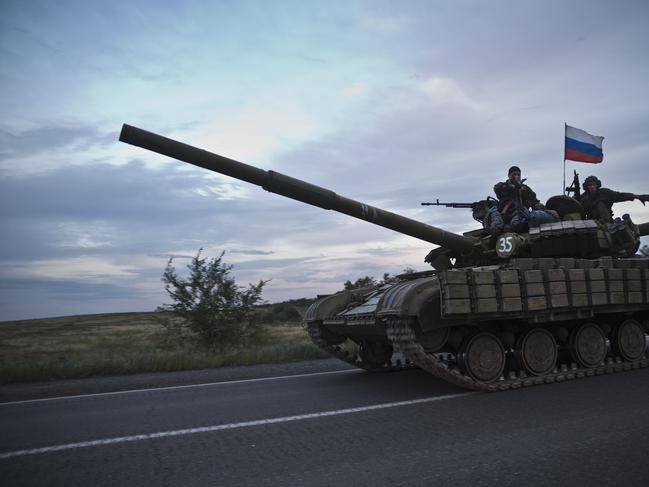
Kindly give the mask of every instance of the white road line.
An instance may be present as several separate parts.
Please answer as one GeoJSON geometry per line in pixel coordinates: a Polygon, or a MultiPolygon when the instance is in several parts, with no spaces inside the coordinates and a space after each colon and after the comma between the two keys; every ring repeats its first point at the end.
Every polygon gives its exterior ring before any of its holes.
{"type": "Polygon", "coordinates": [[[475,394],[475,392],[431,397],[411,400],[387,403],[337,410],[326,411],[292,416],[272,418],[234,423],[160,432],[128,436],[109,438],[29,449],[0,453],[0,459],[8,459],[16,457],[98,446],[178,436],[193,434],[235,429],[255,426],[290,422],[310,419],[348,414],[431,402],[457,398],[475,394]]]}
{"type": "Polygon", "coordinates": [[[194,384],[154,388],[138,389],[88,394],[64,396],[4,402],[0,402],[0,406],[34,403],[50,401],[64,400],[111,395],[119,395],[135,393],[161,391],[165,390],[182,389],[205,387],[245,383],[277,380],[334,374],[349,373],[359,373],[364,371],[360,369],[346,369],[341,370],[322,372],[289,375],[237,380],[194,384]]]}

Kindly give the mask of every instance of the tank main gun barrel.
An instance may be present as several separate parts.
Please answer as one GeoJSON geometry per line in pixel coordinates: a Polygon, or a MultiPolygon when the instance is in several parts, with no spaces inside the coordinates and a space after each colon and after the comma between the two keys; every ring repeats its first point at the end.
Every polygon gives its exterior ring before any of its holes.
{"type": "Polygon", "coordinates": [[[120,141],[144,148],[200,167],[257,185],[268,191],[318,207],[343,213],[404,234],[463,253],[471,252],[474,248],[475,243],[473,239],[437,228],[433,226],[341,196],[332,191],[271,170],[267,171],[159,135],[124,123],[119,137],[120,141]]]}

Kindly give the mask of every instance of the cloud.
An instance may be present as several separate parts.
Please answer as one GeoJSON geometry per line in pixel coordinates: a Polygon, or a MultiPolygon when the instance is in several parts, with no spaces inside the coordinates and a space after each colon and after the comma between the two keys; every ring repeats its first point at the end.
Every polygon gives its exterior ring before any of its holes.
{"type": "Polygon", "coordinates": [[[360,82],[355,82],[350,85],[343,88],[340,92],[341,96],[345,98],[358,98],[366,95],[369,89],[368,84],[360,82]]]}
{"type": "Polygon", "coordinates": [[[473,100],[465,94],[456,81],[452,79],[433,76],[420,83],[418,87],[426,96],[436,103],[441,104],[446,103],[462,105],[474,110],[480,110],[481,104],[473,100]]]}
{"type": "MultiPolygon", "coordinates": [[[[236,275],[245,281],[273,278],[273,291],[268,294],[277,298],[294,289],[292,281],[281,276],[296,269],[310,269],[314,245],[324,245],[343,253],[353,253],[354,244],[368,241],[368,231],[384,235],[390,234],[363,222],[349,226],[349,218],[300,204],[249,186],[254,200],[237,199],[225,201],[207,191],[207,196],[196,195],[196,191],[213,184],[203,170],[183,170],[182,166],[164,171],[151,169],[137,161],[123,166],[104,164],[80,167],[65,167],[28,177],[0,177],[0,211],[5,239],[0,240],[0,265],[5,276],[39,283],[41,291],[47,282],[69,281],[73,285],[111,282],[124,287],[148,287],[157,291],[162,300],[160,277],[169,257],[190,259],[201,246],[207,257],[226,249],[226,262],[234,264],[236,275]]],[[[321,258],[317,275],[332,276],[321,258]]]]}
{"type": "Polygon", "coordinates": [[[298,58],[308,63],[325,64],[329,63],[328,62],[325,58],[315,57],[305,54],[299,53],[294,55],[298,58]]]}
{"type": "Polygon", "coordinates": [[[396,15],[392,13],[388,15],[370,15],[366,16],[361,19],[361,25],[370,30],[376,32],[387,34],[399,32],[407,28],[410,23],[410,18],[404,14],[396,15]]]}
{"type": "Polygon", "coordinates": [[[77,221],[63,221],[58,224],[57,234],[61,237],[57,244],[62,247],[67,247],[77,249],[98,249],[113,246],[111,239],[115,229],[100,222],[95,222],[91,221],[82,223],[77,221]]]}
{"type": "Polygon", "coordinates": [[[260,106],[241,108],[236,114],[213,123],[203,128],[202,133],[193,139],[194,145],[207,148],[225,156],[247,161],[251,161],[267,159],[273,153],[293,143],[297,143],[310,138],[319,131],[319,127],[316,118],[302,107],[288,100],[264,103],[260,106]]]}
{"type": "Polygon", "coordinates": [[[251,249],[230,249],[226,252],[235,254],[256,255],[271,255],[275,253],[274,251],[263,250],[251,249]]]}
{"type": "Polygon", "coordinates": [[[223,183],[207,185],[201,188],[197,188],[193,190],[194,193],[202,197],[207,198],[215,197],[221,200],[248,199],[250,198],[250,191],[242,185],[237,183],[233,183],[223,182],[223,183]]]}
{"type": "Polygon", "coordinates": [[[148,257],[156,258],[160,258],[161,257],[166,259],[183,260],[189,260],[195,257],[196,254],[192,255],[186,254],[147,254],[148,257]]]}
{"type": "Polygon", "coordinates": [[[97,127],[89,125],[45,125],[18,132],[11,131],[7,129],[0,130],[0,161],[12,158],[19,158],[46,153],[64,148],[83,151],[94,145],[102,145],[113,144],[116,138],[115,133],[109,133],[101,132],[97,127]]]}
{"type": "Polygon", "coordinates": [[[3,264],[3,274],[8,276],[60,280],[80,280],[93,283],[109,283],[115,279],[130,278],[136,275],[133,267],[120,265],[110,262],[105,259],[91,256],[80,256],[70,258],[60,259],[36,260],[20,264],[3,264]]]}
{"type": "MultiPolygon", "coordinates": [[[[612,189],[647,193],[647,68],[641,48],[649,43],[646,2],[560,2],[492,4],[414,1],[397,8],[393,2],[379,0],[341,5],[215,3],[211,6],[186,4],[181,10],[146,6],[74,6],[75,19],[50,3],[12,3],[0,20],[1,91],[0,150],[0,265],[14,274],[0,301],[4,315],[28,317],[30,313],[152,309],[165,298],[160,277],[170,255],[185,263],[202,247],[207,257],[227,250],[226,259],[242,283],[271,278],[264,298],[277,300],[334,291],[347,279],[400,272],[405,267],[425,268],[422,259],[432,245],[334,212],[314,208],[116,141],[116,132],[123,120],[265,169],[273,169],[357,200],[459,233],[476,227],[468,211],[419,207],[419,202],[434,199],[469,202],[484,198],[513,162],[518,164],[542,200],[562,190],[563,121],[604,136],[605,163],[597,166],[570,164],[584,175],[595,173],[612,189]]],[[[636,222],[648,220],[648,209],[635,202],[615,206],[616,215],[628,210],[636,222]]]]}

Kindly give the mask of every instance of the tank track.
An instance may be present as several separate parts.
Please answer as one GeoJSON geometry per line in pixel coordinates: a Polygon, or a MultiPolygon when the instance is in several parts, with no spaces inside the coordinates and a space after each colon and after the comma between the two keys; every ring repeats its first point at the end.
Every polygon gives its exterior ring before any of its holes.
{"type": "Polygon", "coordinates": [[[410,327],[410,319],[402,317],[391,317],[386,320],[388,338],[392,343],[395,350],[399,350],[411,361],[420,368],[433,375],[445,381],[470,390],[493,392],[584,378],[599,375],[608,374],[642,368],[649,366],[649,358],[646,354],[643,358],[632,362],[624,361],[619,357],[608,357],[605,364],[591,368],[581,368],[574,364],[560,364],[552,373],[542,376],[527,376],[524,371],[511,371],[504,377],[494,383],[481,383],[466,375],[456,366],[443,360],[444,354],[438,355],[426,353],[424,349],[417,341],[414,330],[410,327]]]}
{"type": "Polygon", "coordinates": [[[320,322],[316,321],[306,322],[307,331],[313,343],[328,354],[345,362],[355,367],[363,369],[372,372],[390,372],[411,369],[416,367],[408,357],[403,361],[399,359],[392,359],[389,364],[385,364],[379,367],[363,362],[358,354],[351,354],[340,347],[335,345],[331,345],[322,338],[320,328],[320,322]]]}

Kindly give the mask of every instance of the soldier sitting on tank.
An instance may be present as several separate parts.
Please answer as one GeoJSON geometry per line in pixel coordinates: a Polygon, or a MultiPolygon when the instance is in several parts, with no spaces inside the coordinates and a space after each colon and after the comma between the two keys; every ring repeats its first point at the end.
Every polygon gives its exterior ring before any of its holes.
{"type": "Polygon", "coordinates": [[[536,196],[535,192],[521,180],[521,171],[519,167],[513,166],[509,168],[507,181],[497,183],[494,187],[494,191],[499,201],[498,211],[500,215],[492,215],[491,222],[491,228],[492,234],[500,234],[504,229],[505,224],[509,224],[513,232],[524,233],[531,227],[536,227],[543,223],[548,223],[558,221],[559,217],[557,213],[551,210],[546,210],[536,196]]]}
{"type": "Polygon", "coordinates": [[[584,209],[587,219],[594,219],[606,223],[613,223],[613,216],[612,205],[617,202],[630,201],[637,199],[641,201],[644,205],[649,199],[649,195],[646,194],[638,195],[631,193],[617,192],[607,188],[602,188],[602,182],[595,176],[589,176],[584,181],[582,185],[584,192],[581,196],[580,201],[584,209]]]}

